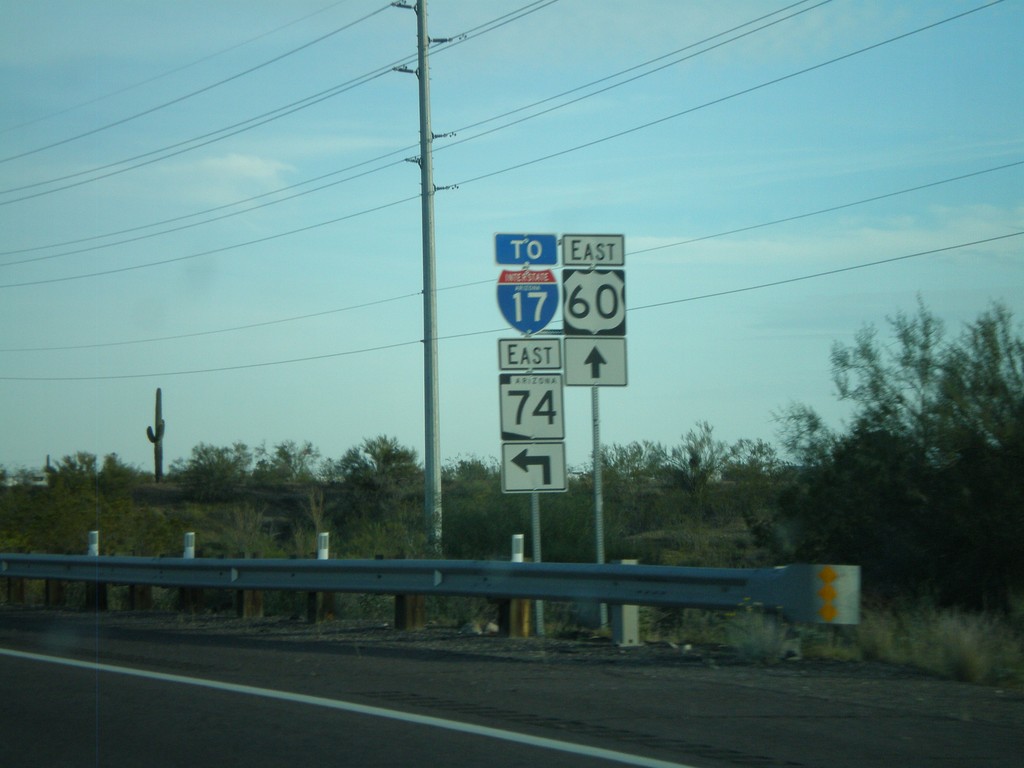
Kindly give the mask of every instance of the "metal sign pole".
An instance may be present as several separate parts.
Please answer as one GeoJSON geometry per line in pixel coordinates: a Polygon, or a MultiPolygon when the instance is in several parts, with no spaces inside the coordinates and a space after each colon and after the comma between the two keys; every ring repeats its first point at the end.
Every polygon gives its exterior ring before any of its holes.
{"type": "MultiPolygon", "coordinates": [[[[538,563],[542,562],[539,492],[532,492],[531,497],[531,524],[532,556],[533,562],[538,563]]],[[[537,636],[541,637],[545,636],[544,619],[544,600],[534,600],[534,607],[535,631],[537,636]]]]}
{"type": "MultiPolygon", "coordinates": [[[[605,564],[605,542],[603,512],[603,500],[599,405],[599,386],[592,386],[593,451],[594,516],[595,524],[596,564],[605,564]]],[[[601,602],[600,609],[600,620],[602,628],[608,624],[607,604],[601,602]]]]}

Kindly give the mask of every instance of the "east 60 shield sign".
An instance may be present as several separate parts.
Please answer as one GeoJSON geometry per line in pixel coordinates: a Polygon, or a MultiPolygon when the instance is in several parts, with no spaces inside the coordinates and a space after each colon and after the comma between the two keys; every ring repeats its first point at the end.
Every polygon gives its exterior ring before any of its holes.
{"type": "Polygon", "coordinates": [[[497,287],[497,295],[499,307],[506,320],[515,328],[524,334],[533,334],[544,328],[553,318],[557,309],[559,300],[558,283],[552,270],[505,270],[500,275],[497,287]]]}

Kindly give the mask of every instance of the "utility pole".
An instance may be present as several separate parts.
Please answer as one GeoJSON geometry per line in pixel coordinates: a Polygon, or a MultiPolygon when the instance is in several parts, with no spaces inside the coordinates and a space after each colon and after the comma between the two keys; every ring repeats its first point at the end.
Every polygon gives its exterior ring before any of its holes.
{"type": "Polygon", "coordinates": [[[434,188],[432,166],[432,135],[430,113],[428,49],[430,41],[428,36],[426,0],[416,0],[415,7],[398,1],[392,4],[397,7],[412,8],[417,15],[418,65],[416,72],[419,88],[420,155],[418,161],[421,172],[421,206],[423,281],[425,439],[424,456],[425,484],[424,515],[429,546],[439,555],[442,548],[442,513],[439,426],[438,367],[436,307],[436,290],[434,232],[434,188]]]}

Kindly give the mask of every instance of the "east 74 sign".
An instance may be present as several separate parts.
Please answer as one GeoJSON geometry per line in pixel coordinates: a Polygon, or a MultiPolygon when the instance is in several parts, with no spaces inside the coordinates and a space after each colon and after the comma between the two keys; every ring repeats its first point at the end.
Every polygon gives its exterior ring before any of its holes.
{"type": "Polygon", "coordinates": [[[569,336],[585,336],[594,335],[625,336],[626,325],[625,286],[624,270],[584,270],[564,269],[563,274],[563,307],[564,335],[569,336]]]}

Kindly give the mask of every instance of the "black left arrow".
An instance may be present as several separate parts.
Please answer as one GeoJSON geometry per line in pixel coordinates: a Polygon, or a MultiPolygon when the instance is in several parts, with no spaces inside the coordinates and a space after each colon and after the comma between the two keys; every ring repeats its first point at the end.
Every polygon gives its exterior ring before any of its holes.
{"type": "Polygon", "coordinates": [[[512,459],[513,463],[525,472],[528,472],[530,466],[534,465],[541,466],[542,470],[542,485],[551,485],[551,461],[549,456],[528,456],[528,449],[525,449],[512,459]]]}
{"type": "Polygon", "coordinates": [[[591,379],[598,379],[601,377],[600,370],[600,366],[607,364],[607,360],[602,356],[598,348],[595,346],[584,360],[584,363],[591,366],[591,379]]]}

